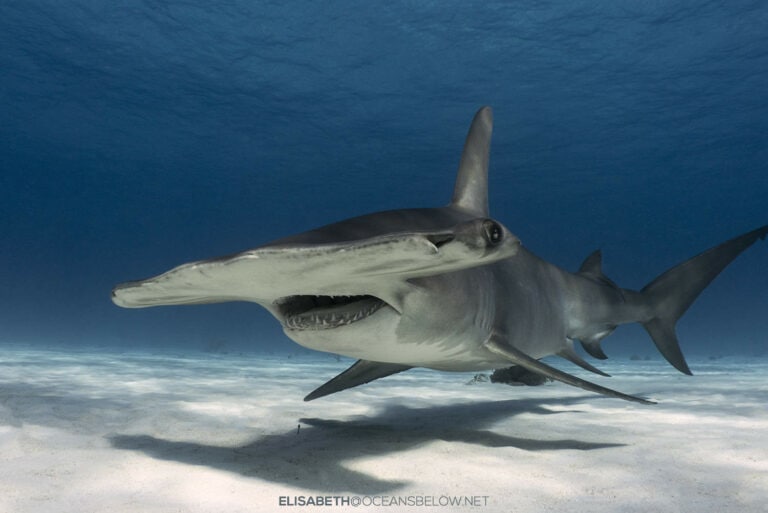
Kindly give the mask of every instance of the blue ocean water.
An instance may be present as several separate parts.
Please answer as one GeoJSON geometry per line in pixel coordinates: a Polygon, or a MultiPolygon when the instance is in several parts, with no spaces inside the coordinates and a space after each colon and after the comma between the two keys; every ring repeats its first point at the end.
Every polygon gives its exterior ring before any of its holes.
{"type": "MultiPolygon", "coordinates": [[[[115,307],[108,298],[113,284],[152,275],[184,262],[235,252],[326,223],[374,210],[443,205],[448,201],[466,129],[477,107],[494,107],[495,127],[491,158],[491,210],[538,255],[574,271],[589,252],[602,247],[605,272],[622,287],[639,288],[668,267],[722,241],[768,222],[768,3],[757,1],[538,1],[266,2],[5,0],[0,8],[0,340],[6,343],[243,349],[289,351],[295,348],[268,314],[255,305],[231,304],[126,311],[115,307]]],[[[678,326],[685,353],[748,354],[768,351],[768,248],[762,243],[743,255],[706,291],[678,326]]],[[[656,353],[641,329],[625,326],[605,342],[608,354],[656,353]]]]}

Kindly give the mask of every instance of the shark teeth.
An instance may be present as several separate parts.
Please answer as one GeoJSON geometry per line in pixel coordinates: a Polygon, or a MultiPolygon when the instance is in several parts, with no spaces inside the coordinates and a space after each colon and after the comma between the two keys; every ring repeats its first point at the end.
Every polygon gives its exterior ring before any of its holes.
{"type": "Polygon", "coordinates": [[[352,324],[368,317],[377,311],[387,303],[373,296],[294,296],[279,300],[276,304],[283,314],[285,327],[295,330],[321,330],[332,329],[352,324]]]}

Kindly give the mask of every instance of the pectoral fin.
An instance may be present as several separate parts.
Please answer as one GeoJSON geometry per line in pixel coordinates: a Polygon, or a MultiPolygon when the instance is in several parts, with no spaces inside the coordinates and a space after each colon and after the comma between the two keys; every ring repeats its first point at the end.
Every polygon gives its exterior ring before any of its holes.
{"type": "Polygon", "coordinates": [[[358,360],[355,364],[318,388],[305,397],[303,401],[309,401],[385,377],[410,369],[410,366],[389,363],[373,362],[365,360],[358,360]]]}
{"type": "Polygon", "coordinates": [[[593,392],[607,396],[644,404],[656,404],[655,402],[642,398],[629,395],[595,384],[559,370],[533,358],[506,343],[500,336],[493,336],[484,344],[487,349],[495,354],[503,357],[513,363],[552,379],[593,392]]]}

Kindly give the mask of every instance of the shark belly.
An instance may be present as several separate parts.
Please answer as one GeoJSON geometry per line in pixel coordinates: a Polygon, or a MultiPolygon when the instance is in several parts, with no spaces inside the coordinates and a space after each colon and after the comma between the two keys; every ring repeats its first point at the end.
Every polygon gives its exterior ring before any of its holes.
{"type": "Polygon", "coordinates": [[[566,318],[561,270],[526,252],[511,259],[487,266],[430,277],[411,280],[412,288],[404,299],[402,314],[387,306],[364,320],[336,330],[285,330],[286,335],[303,346],[320,351],[333,353],[364,360],[407,365],[447,371],[479,371],[510,366],[508,361],[489,351],[484,345],[493,334],[501,334],[513,346],[537,359],[559,353],[566,345],[566,318]]]}
{"type": "Polygon", "coordinates": [[[364,320],[333,330],[295,330],[285,327],[285,334],[301,345],[316,350],[333,353],[364,360],[450,371],[477,371],[506,366],[504,360],[486,350],[483,345],[492,332],[495,311],[494,300],[494,275],[491,266],[412,280],[410,290],[403,300],[403,312],[398,312],[390,307],[383,308],[364,320]]]}

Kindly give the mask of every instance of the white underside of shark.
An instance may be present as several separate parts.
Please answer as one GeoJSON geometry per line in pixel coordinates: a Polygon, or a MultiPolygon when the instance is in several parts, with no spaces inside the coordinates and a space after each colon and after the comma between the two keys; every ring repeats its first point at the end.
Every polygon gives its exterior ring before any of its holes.
{"type": "Polygon", "coordinates": [[[768,232],[767,225],[717,246],[667,271],[640,291],[623,290],[602,273],[600,252],[590,255],[577,273],[571,273],[542,260],[526,249],[510,231],[489,215],[487,181],[492,120],[491,109],[479,109],[468,132],[451,204],[442,208],[396,210],[365,215],[292,236],[235,255],[181,265],[153,278],[120,284],[113,291],[113,302],[128,308],[247,300],[265,307],[282,325],[287,336],[303,346],[360,359],[353,366],[306,397],[307,401],[415,367],[452,371],[479,371],[516,365],[543,376],[606,395],[642,403],[652,402],[594,384],[538,361],[545,356],[559,355],[595,373],[603,374],[579,357],[572,344],[578,340],[592,357],[605,358],[599,342],[621,324],[639,322],[646,328],[661,352],[679,371],[690,374],[675,336],[675,323],[712,279],[740,253],[768,232]]]}

